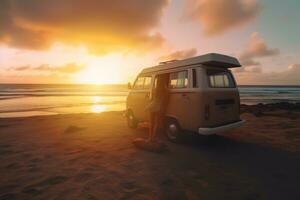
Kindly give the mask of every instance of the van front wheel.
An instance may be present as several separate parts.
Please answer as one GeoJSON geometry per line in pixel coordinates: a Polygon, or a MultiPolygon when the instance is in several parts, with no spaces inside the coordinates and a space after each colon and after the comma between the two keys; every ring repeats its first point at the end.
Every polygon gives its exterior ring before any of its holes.
{"type": "Polygon", "coordinates": [[[177,122],[176,120],[172,119],[168,119],[166,123],[165,132],[166,135],[168,139],[172,142],[178,143],[182,139],[182,135],[180,127],[177,122]]]}
{"type": "Polygon", "coordinates": [[[127,123],[129,128],[133,128],[133,129],[137,128],[138,123],[137,122],[137,121],[134,116],[132,112],[133,111],[129,111],[127,114],[127,123]]]}

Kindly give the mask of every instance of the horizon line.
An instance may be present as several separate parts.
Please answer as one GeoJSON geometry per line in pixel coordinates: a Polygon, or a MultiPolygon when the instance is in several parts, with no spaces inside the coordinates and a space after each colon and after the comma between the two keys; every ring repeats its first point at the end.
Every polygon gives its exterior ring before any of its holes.
{"type": "MultiPolygon", "coordinates": [[[[0,83],[0,85],[79,85],[102,86],[122,85],[127,85],[127,83],[121,83],[103,84],[98,84],[80,83],[0,83]]],[[[259,85],[251,84],[237,84],[237,86],[242,87],[257,87],[261,86],[268,87],[286,87],[284,86],[293,87],[300,87],[300,85],[284,84],[257,84],[259,85]]]]}

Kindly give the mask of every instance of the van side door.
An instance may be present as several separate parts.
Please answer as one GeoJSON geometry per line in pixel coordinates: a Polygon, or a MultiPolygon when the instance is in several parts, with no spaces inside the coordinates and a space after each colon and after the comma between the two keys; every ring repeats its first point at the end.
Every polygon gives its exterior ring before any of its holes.
{"type": "Polygon", "coordinates": [[[175,118],[183,129],[188,129],[190,122],[190,115],[191,109],[193,109],[191,104],[190,101],[191,101],[189,91],[189,70],[181,70],[183,71],[174,72],[170,73],[169,87],[170,89],[169,102],[166,115],[175,118]]]}
{"type": "Polygon", "coordinates": [[[152,82],[152,76],[139,76],[136,80],[130,93],[128,101],[128,106],[132,111],[135,117],[138,121],[144,121],[148,120],[148,116],[146,111],[145,109],[146,105],[148,105],[150,101],[150,90],[152,82]]]}

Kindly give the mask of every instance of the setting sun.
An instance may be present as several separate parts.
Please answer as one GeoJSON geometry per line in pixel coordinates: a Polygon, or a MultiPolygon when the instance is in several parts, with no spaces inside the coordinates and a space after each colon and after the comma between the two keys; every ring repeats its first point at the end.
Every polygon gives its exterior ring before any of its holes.
{"type": "Polygon", "coordinates": [[[121,81],[120,68],[122,67],[121,64],[121,59],[120,55],[112,54],[107,56],[101,57],[95,57],[89,58],[91,59],[86,62],[88,63],[87,68],[77,74],[76,75],[76,81],[77,83],[88,84],[112,84],[117,83],[121,81]]]}

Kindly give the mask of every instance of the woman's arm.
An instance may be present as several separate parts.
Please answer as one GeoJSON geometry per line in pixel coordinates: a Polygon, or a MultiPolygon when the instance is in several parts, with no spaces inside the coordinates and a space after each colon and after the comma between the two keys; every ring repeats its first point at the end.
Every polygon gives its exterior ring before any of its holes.
{"type": "Polygon", "coordinates": [[[153,86],[150,91],[149,98],[149,100],[153,100],[155,95],[155,89],[153,86]]]}

